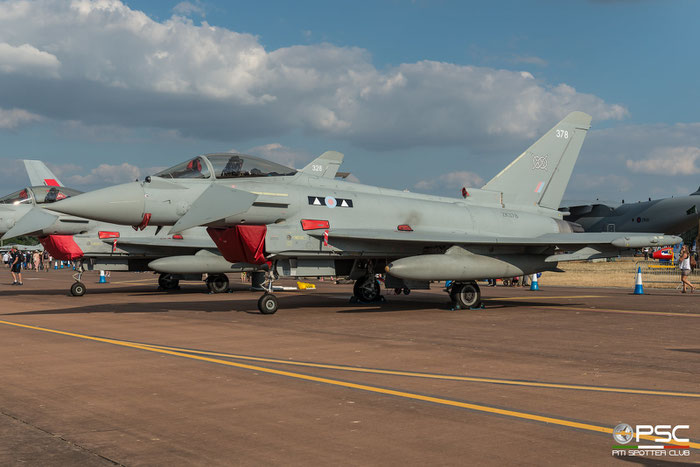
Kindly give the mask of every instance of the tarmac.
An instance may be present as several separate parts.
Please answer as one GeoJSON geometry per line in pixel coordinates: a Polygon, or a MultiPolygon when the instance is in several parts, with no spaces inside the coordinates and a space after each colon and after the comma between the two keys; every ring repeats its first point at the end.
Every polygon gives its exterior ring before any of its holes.
{"type": "MultiPolygon", "coordinates": [[[[632,295],[633,283],[628,289],[553,287],[541,282],[539,290],[482,286],[485,309],[450,311],[447,295],[439,287],[397,296],[386,290],[386,303],[363,305],[349,303],[352,286],[315,281],[317,290],[278,293],[280,308],[276,315],[259,315],[256,304],[261,293],[248,291],[236,275],[230,275],[235,292],[209,295],[202,283],[185,283],[179,291],[157,292],[156,276],[144,273],[113,273],[108,284],[98,284],[96,273],[85,274],[86,296],[70,297],[71,271],[26,272],[23,287],[11,286],[7,270],[0,286],[0,465],[515,465],[674,465],[700,461],[700,294],[681,294],[676,290],[646,290],[646,295],[632,295]],[[688,425],[677,436],[689,438],[688,449],[667,450],[656,456],[614,457],[612,430],[618,423],[688,425]],[[688,457],[670,456],[670,452],[690,452],[688,457]]],[[[653,443],[654,436],[630,444],[653,443]]]]}

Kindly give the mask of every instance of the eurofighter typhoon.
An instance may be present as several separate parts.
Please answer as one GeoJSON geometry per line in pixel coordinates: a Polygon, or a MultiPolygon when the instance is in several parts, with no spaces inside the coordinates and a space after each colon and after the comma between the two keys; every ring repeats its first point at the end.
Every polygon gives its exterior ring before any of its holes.
{"type": "Polygon", "coordinates": [[[677,244],[681,238],[659,234],[582,233],[579,225],[563,220],[559,207],[592,118],[583,112],[573,112],[562,120],[483,187],[463,189],[463,200],[412,193],[324,178],[325,171],[337,169],[339,153],[328,152],[303,172],[250,156],[230,153],[199,156],[138,182],[106,188],[55,203],[54,210],[93,219],[129,225],[172,225],[171,235],[195,226],[204,226],[227,261],[269,265],[267,290],[257,303],[262,314],[276,313],[279,301],[272,293],[272,281],[281,276],[347,276],[355,281],[354,294],[359,301],[373,301],[381,295],[377,275],[384,274],[386,287],[404,290],[429,287],[429,281],[451,280],[450,296],[458,308],[478,307],[482,295],[475,280],[516,276],[557,269],[557,262],[616,256],[623,249],[677,244]]]}

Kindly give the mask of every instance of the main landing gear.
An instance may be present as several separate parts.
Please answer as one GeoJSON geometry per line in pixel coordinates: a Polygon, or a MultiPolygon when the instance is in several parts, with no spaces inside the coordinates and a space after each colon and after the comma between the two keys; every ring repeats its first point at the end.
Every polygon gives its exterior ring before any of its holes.
{"type": "Polygon", "coordinates": [[[382,300],[381,293],[380,284],[374,275],[366,275],[357,280],[356,281],[353,288],[354,297],[355,301],[366,303],[378,301],[382,300]]]}
{"type": "Polygon", "coordinates": [[[72,276],[76,282],[71,286],[70,291],[70,295],[77,297],[83,296],[86,292],[86,288],[85,284],[81,282],[82,276],[84,272],[83,263],[84,262],[80,261],[76,269],[77,272],[72,276]]]}
{"type": "Polygon", "coordinates": [[[454,308],[457,309],[473,309],[482,307],[481,298],[481,294],[479,286],[474,281],[464,282],[465,283],[457,282],[452,284],[449,290],[450,297],[454,308]]]}
{"type": "Polygon", "coordinates": [[[229,281],[228,277],[224,274],[215,274],[208,276],[206,282],[208,290],[212,293],[224,293],[229,291],[229,281]]]}
{"type": "Polygon", "coordinates": [[[159,277],[158,281],[159,289],[168,291],[169,290],[174,290],[179,289],[179,279],[175,278],[172,274],[162,273],[159,277]]]}

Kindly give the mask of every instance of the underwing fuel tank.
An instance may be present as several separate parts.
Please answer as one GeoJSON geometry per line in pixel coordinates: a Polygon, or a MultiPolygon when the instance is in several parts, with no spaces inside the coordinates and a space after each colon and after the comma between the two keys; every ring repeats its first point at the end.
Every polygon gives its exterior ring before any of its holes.
{"type": "Polygon", "coordinates": [[[539,256],[515,254],[507,254],[492,256],[473,254],[466,252],[462,254],[431,254],[408,257],[393,261],[386,266],[386,272],[405,280],[453,280],[460,281],[511,277],[556,269],[556,263],[550,262],[545,262],[545,255],[539,256]]]}
{"type": "Polygon", "coordinates": [[[251,272],[260,268],[247,263],[231,263],[227,261],[221,256],[212,254],[198,255],[178,256],[173,256],[156,259],[148,263],[149,268],[160,273],[183,274],[206,273],[211,273],[251,272]]]}

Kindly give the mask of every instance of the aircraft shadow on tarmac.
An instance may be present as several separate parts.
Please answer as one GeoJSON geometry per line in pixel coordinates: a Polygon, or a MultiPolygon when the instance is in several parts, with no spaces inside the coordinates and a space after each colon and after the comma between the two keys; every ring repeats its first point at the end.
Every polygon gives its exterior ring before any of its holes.
{"type": "MultiPolygon", "coordinates": [[[[168,302],[153,302],[147,301],[101,304],[89,304],[67,308],[28,311],[3,314],[7,316],[112,313],[162,313],[182,311],[193,312],[243,312],[253,314],[259,314],[257,307],[258,294],[247,297],[241,297],[234,294],[215,294],[221,299],[168,302]]],[[[280,299],[287,310],[300,309],[325,309],[332,308],[331,312],[343,314],[348,313],[394,313],[420,311],[433,312],[450,312],[450,302],[439,295],[426,295],[422,297],[394,297],[389,295],[384,302],[361,304],[350,304],[350,295],[343,295],[336,293],[315,293],[311,295],[281,295],[280,299]]],[[[500,301],[496,299],[486,299],[486,308],[478,310],[464,310],[460,312],[485,312],[522,307],[536,307],[541,308],[561,306],[560,303],[523,301],[500,301]]],[[[142,290],[133,290],[131,296],[143,298],[162,294],[187,296],[205,294],[200,288],[191,288],[159,293],[154,292],[146,293],[142,290]]],[[[64,295],[64,290],[51,290],[37,291],[33,290],[31,294],[37,293],[43,295],[64,295]]],[[[123,287],[111,290],[103,289],[95,294],[128,293],[123,287]]],[[[13,291],[5,295],[21,295],[21,291],[13,291]]],[[[567,306],[581,305],[576,303],[566,303],[567,306]]],[[[75,297],[77,306],[82,298],[75,297]]]]}

